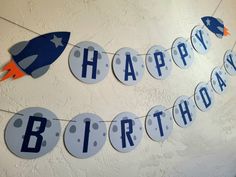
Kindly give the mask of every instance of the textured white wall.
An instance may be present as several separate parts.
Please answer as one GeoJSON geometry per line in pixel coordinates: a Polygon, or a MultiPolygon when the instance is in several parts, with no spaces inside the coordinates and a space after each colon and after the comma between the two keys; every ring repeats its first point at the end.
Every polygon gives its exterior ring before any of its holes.
{"type": "MultiPolygon", "coordinates": [[[[0,112],[0,176],[5,177],[36,177],[40,176],[67,177],[108,177],[127,176],[200,177],[234,177],[236,173],[236,111],[235,107],[236,99],[236,77],[229,77],[229,88],[226,94],[220,96],[216,95],[216,103],[210,111],[205,113],[198,111],[196,120],[192,126],[186,129],[182,129],[175,125],[171,136],[166,142],[162,143],[153,142],[145,132],[139,146],[133,152],[122,154],[114,150],[108,140],[102,150],[96,155],[88,159],[82,160],[72,157],[64,148],[62,135],[59,142],[52,152],[40,158],[33,160],[24,160],[13,155],[7,148],[4,142],[4,128],[12,115],[0,112]]],[[[135,86],[125,86],[116,80],[111,70],[105,80],[95,85],[86,85],[75,79],[68,69],[68,55],[72,47],[68,46],[58,61],[54,63],[48,73],[39,79],[35,80],[28,76],[16,81],[8,80],[0,84],[0,108],[16,111],[29,107],[38,106],[47,108],[55,113],[59,118],[70,119],[79,113],[88,112],[99,114],[104,120],[111,120],[120,112],[129,111],[139,115],[145,115],[151,107],[161,104],[167,107],[171,106],[179,95],[192,95],[196,85],[201,81],[208,81],[213,68],[222,64],[224,52],[231,48],[236,38],[236,10],[236,0],[224,0],[215,16],[222,18],[233,35],[220,40],[211,34],[212,47],[208,54],[203,56],[195,53],[195,61],[190,69],[182,70],[174,65],[171,75],[167,80],[161,81],[156,80],[146,71],[142,81],[135,86]]],[[[168,49],[176,37],[189,37],[192,28],[198,24],[202,24],[200,18],[206,15],[211,15],[217,5],[218,1],[214,0],[148,0],[118,0],[50,0],[0,0],[0,15],[8,18],[41,33],[62,30],[66,30],[72,33],[70,42],[75,43],[86,40],[96,42],[102,46],[108,51],[114,52],[120,48],[125,46],[133,48],[144,54],[153,44],[161,44],[168,49]]],[[[32,39],[35,35],[31,33],[0,20],[0,67],[4,66],[10,59],[8,48],[17,42],[32,39]]],[[[67,122],[61,122],[63,132],[67,122]]]]}

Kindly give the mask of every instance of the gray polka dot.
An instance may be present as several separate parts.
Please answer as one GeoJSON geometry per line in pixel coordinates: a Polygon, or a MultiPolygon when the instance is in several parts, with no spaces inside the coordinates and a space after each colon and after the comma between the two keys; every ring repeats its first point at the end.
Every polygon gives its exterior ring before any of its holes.
{"type": "Polygon", "coordinates": [[[120,58],[116,58],[116,64],[119,64],[117,65],[121,64],[121,62],[120,58]]]}
{"type": "Polygon", "coordinates": [[[107,67],[110,65],[106,64],[106,68],[107,67]]]}
{"type": "Polygon", "coordinates": [[[101,53],[98,53],[98,59],[102,59],[101,53]]]}
{"type": "Polygon", "coordinates": [[[78,58],[80,57],[80,52],[81,51],[77,50],[74,52],[74,56],[78,58]]]}
{"type": "Polygon", "coordinates": [[[22,126],[23,122],[20,118],[18,119],[16,119],[14,123],[14,127],[18,128],[22,126]]]}
{"type": "Polygon", "coordinates": [[[104,131],[103,136],[106,136],[106,133],[104,131]]]}
{"type": "Polygon", "coordinates": [[[137,70],[136,72],[136,76],[140,75],[139,74],[137,70]]]}
{"type": "Polygon", "coordinates": [[[37,117],[43,117],[43,114],[41,113],[35,113],[34,116],[37,117]]]}
{"type": "Polygon", "coordinates": [[[88,49],[90,51],[94,51],[94,48],[91,46],[89,46],[88,49]]]}
{"type": "Polygon", "coordinates": [[[89,118],[85,118],[84,120],[84,124],[86,122],[90,122],[92,120],[89,118]]]}
{"type": "Polygon", "coordinates": [[[132,125],[135,126],[135,122],[136,121],[132,120],[132,125]]]}
{"type": "Polygon", "coordinates": [[[153,61],[152,57],[149,57],[148,60],[150,63],[153,61]]]}
{"type": "Polygon", "coordinates": [[[76,131],[76,126],[74,125],[72,125],[69,130],[71,134],[72,133],[75,133],[76,131]]]}
{"type": "Polygon", "coordinates": [[[92,127],[94,127],[92,128],[96,130],[100,127],[99,126],[97,123],[93,123],[92,127]]]}
{"type": "Polygon", "coordinates": [[[134,62],[137,62],[137,58],[138,57],[134,56],[132,58],[134,62]]]}
{"type": "Polygon", "coordinates": [[[94,141],[93,146],[97,147],[95,146],[97,146],[97,141],[94,141]]]}
{"type": "Polygon", "coordinates": [[[45,147],[47,143],[45,139],[42,143],[42,146],[45,147]]]}
{"type": "Polygon", "coordinates": [[[50,120],[47,120],[46,126],[47,128],[51,127],[52,124],[50,120]]]}
{"type": "Polygon", "coordinates": [[[24,139],[24,135],[22,135],[22,139],[24,139]]]}
{"type": "Polygon", "coordinates": [[[97,70],[97,74],[100,75],[100,70],[97,70]]]}
{"type": "Polygon", "coordinates": [[[174,55],[177,55],[178,54],[177,50],[175,50],[173,51],[174,55]]]}
{"type": "Polygon", "coordinates": [[[176,114],[180,113],[179,112],[178,108],[176,108],[175,111],[176,114]]]}
{"type": "Polygon", "coordinates": [[[165,69],[168,70],[168,66],[166,66],[165,69]]]}
{"type": "Polygon", "coordinates": [[[59,136],[59,132],[57,132],[55,136],[59,137],[57,136],[59,136]]]}
{"type": "Polygon", "coordinates": [[[142,127],[141,127],[138,129],[142,130],[142,127]]]}
{"type": "Polygon", "coordinates": [[[166,126],[166,130],[170,129],[168,128],[170,127],[166,126]]]}
{"type": "Polygon", "coordinates": [[[150,119],[148,119],[148,125],[152,125],[152,120],[150,119]]]}
{"type": "Polygon", "coordinates": [[[136,140],[137,140],[137,137],[134,135],[133,139],[136,140]]]}
{"type": "Polygon", "coordinates": [[[130,55],[130,52],[126,52],[125,55],[130,55]]]}
{"type": "Polygon", "coordinates": [[[77,142],[80,142],[80,139],[77,139],[77,142]]]}
{"type": "Polygon", "coordinates": [[[197,95],[196,97],[198,101],[200,99],[201,98],[197,95]]]}
{"type": "Polygon", "coordinates": [[[118,130],[118,128],[115,124],[112,128],[113,133],[114,132],[117,132],[118,130]]]}
{"type": "Polygon", "coordinates": [[[142,63],[142,68],[144,68],[144,65],[142,63]]]}

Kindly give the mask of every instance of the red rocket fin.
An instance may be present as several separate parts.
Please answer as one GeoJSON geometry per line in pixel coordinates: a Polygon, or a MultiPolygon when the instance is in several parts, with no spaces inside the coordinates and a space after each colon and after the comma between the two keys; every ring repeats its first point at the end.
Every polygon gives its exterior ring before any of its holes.
{"type": "Polygon", "coordinates": [[[7,71],[7,72],[0,80],[1,81],[3,81],[7,79],[12,77],[14,80],[24,76],[25,75],[27,75],[22,71],[21,71],[19,67],[15,64],[14,60],[11,59],[9,63],[8,63],[2,68],[2,72],[7,71]]]}
{"type": "Polygon", "coordinates": [[[228,28],[224,27],[224,36],[227,36],[231,34],[229,33],[228,28]]]}

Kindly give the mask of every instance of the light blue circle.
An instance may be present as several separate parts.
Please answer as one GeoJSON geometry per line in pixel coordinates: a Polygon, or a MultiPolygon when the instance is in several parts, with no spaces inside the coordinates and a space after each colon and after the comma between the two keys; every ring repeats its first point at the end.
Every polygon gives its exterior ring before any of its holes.
{"type": "Polygon", "coordinates": [[[114,55],[112,64],[114,73],[117,79],[122,83],[129,86],[134,85],[141,81],[142,78],[144,73],[144,64],[143,59],[134,49],[128,48],[123,48],[119,50],[118,50],[115,55],[114,55]],[[128,80],[125,80],[125,72],[127,59],[126,55],[130,55],[131,59],[131,64],[129,62],[128,67],[128,72],[131,73],[131,66],[132,64],[133,68],[134,72],[133,72],[135,79],[134,79],[132,75],[130,75],[128,76],[128,80]]]}
{"type": "Polygon", "coordinates": [[[182,69],[186,69],[190,67],[192,64],[194,60],[194,55],[193,50],[189,42],[185,39],[181,37],[178,38],[173,42],[171,50],[172,57],[176,65],[182,69]],[[181,44],[183,44],[185,47],[188,54],[184,59],[186,61],[186,65],[184,65],[183,58],[182,60],[180,52],[177,46],[181,44]]]}
{"type": "Polygon", "coordinates": [[[162,80],[166,79],[170,74],[172,70],[172,62],[171,58],[169,54],[166,50],[166,49],[159,45],[155,46],[153,46],[148,50],[145,61],[146,61],[146,65],[149,72],[154,78],[162,80]],[[157,67],[157,63],[154,61],[156,61],[154,55],[157,51],[162,53],[163,54],[163,58],[165,65],[166,66],[160,67],[161,75],[159,75],[157,67]]]}
{"type": "MultiPolygon", "coordinates": [[[[109,132],[109,137],[111,144],[117,151],[122,152],[129,152],[133,150],[137,147],[140,142],[142,138],[142,125],[140,119],[137,119],[137,117],[135,114],[128,112],[122,112],[116,116],[110,125],[109,132]],[[126,147],[122,147],[122,138],[121,121],[123,120],[131,120],[132,122],[132,127],[133,131],[130,135],[133,143],[133,145],[130,144],[127,138],[127,136],[125,136],[126,147]]],[[[126,125],[125,129],[126,131],[129,130],[126,122],[125,127],[126,125]]],[[[125,135],[127,134],[122,134],[125,135]]]]}
{"type": "Polygon", "coordinates": [[[177,98],[174,104],[173,110],[172,111],[174,119],[177,125],[178,125],[183,128],[189,127],[194,121],[196,117],[196,109],[195,104],[193,100],[187,96],[184,96],[184,95],[177,98]],[[186,111],[186,108],[184,103],[182,102],[186,101],[187,102],[187,106],[192,120],[190,121],[188,116],[186,113],[185,117],[187,124],[185,124],[183,117],[181,113],[180,105],[180,103],[184,111],[186,111]]]}
{"type": "Polygon", "coordinates": [[[145,124],[146,130],[148,135],[152,140],[157,141],[164,141],[169,137],[172,132],[173,128],[173,121],[172,116],[169,110],[165,110],[167,109],[163,106],[159,105],[152,108],[151,109],[148,113],[146,117],[145,124]],[[161,127],[160,124],[159,126],[158,119],[154,114],[158,112],[163,112],[161,116],[160,114],[161,127]],[[160,127],[161,128],[162,126],[162,129],[163,135],[161,135],[160,127]]]}
{"type": "Polygon", "coordinates": [[[66,148],[70,154],[78,158],[84,159],[93,156],[99,152],[102,148],[106,141],[106,130],[107,132],[106,126],[104,122],[100,117],[94,114],[88,113],[84,113],[76,116],[69,122],[65,130],[64,137],[64,143],[66,147],[66,148]],[[85,142],[85,129],[86,121],[90,122],[89,128],[88,141],[88,146],[87,151],[83,151],[84,144],[85,142]],[[73,126],[73,132],[70,131],[73,126]]]}

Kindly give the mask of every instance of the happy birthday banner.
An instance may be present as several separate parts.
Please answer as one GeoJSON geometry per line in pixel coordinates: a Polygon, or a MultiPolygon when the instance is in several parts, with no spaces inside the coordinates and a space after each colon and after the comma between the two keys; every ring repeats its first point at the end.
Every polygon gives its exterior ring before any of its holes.
{"type": "MultiPolygon", "coordinates": [[[[48,70],[51,64],[61,55],[68,44],[73,46],[69,56],[69,66],[72,73],[77,79],[85,83],[90,84],[98,83],[104,79],[108,73],[110,68],[108,54],[113,54],[112,69],[116,78],[122,83],[129,86],[137,84],[141,80],[146,67],[151,76],[162,81],[170,75],[172,68],[172,59],[176,65],[182,69],[186,69],[190,67],[194,60],[194,54],[193,49],[200,54],[206,54],[209,50],[211,46],[210,36],[205,27],[219,38],[229,35],[229,33],[222,20],[213,17],[213,15],[201,18],[205,26],[195,26],[192,31],[190,39],[178,38],[173,42],[171,49],[167,49],[159,45],[152,46],[145,55],[145,63],[140,53],[131,48],[122,48],[115,53],[106,52],[102,47],[95,43],[87,41],[79,43],[75,45],[68,42],[70,37],[70,32],[54,32],[42,35],[7,19],[0,16],[0,18],[6,21],[39,35],[37,37],[28,41],[19,42],[9,49],[12,58],[9,63],[2,69],[8,72],[2,77],[2,81],[11,77],[14,79],[27,75],[37,78],[45,74],[48,70]],[[171,50],[171,56],[167,51],[171,50]]],[[[137,147],[141,140],[144,129],[140,120],[141,118],[145,118],[145,129],[149,137],[155,141],[164,141],[171,135],[173,128],[173,122],[183,128],[187,128],[193,123],[196,118],[196,113],[197,109],[204,112],[210,110],[214,104],[214,91],[218,94],[222,94],[228,89],[228,75],[236,75],[236,54],[233,52],[236,42],[231,50],[226,51],[224,57],[222,66],[214,68],[211,74],[210,81],[206,83],[202,82],[197,85],[193,94],[191,97],[183,95],[177,98],[173,106],[169,108],[159,105],[154,107],[149,110],[146,116],[139,117],[131,112],[123,112],[119,114],[110,122],[110,126],[108,132],[105,123],[98,115],[90,113],[79,114],[70,120],[64,132],[64,144],[69,153],[75,157],[84,159],[92,156],[98,153],[102,148],[106,141],[108,135],[112,146],[119,152],[129,152],[133,150],[137,147]]],[[[39,157],[51,151],[56,145],[61,134],[61,130],[60,121],[55,114],[45,108],[31,107],[20,111],[16,113],[0,109],[0,111],[15,113],[8,123],[5,130],[5,141],[8,148],[12,153],[19,157],[27,159],[31,159],[39,157]]]]}

